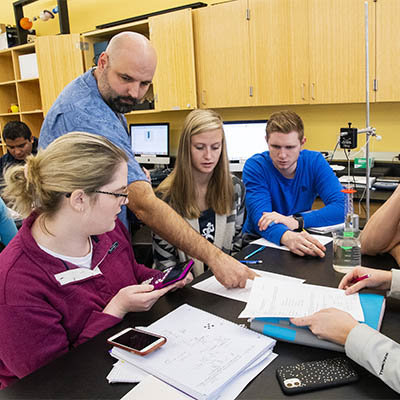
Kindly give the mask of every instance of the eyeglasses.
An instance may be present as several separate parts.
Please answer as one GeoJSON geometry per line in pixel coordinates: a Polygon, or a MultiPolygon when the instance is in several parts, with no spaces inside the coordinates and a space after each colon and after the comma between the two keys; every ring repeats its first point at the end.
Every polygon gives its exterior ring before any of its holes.
{"type": "Polygon", "coordinates": [[[128,198],[128,194],[126,193],[120,193],[110,192],[104,191],[96,190],[93,192],[103,194],[112,195],[117,198],[122,197],[125,199],[128,198]]]}
{"type": "MultiPolygon", "coordinates": [[[[128,193],[120,193],[110,192],[104,191],[96,190],[92,192],[96,193],[105,194],[115,196],[113,197],[119,198],[121,197],[125,199],[128,198],[128,193]]],[[[68,193],[64,195],[68,198],[70,198],[72,193],[68,193]]]]}

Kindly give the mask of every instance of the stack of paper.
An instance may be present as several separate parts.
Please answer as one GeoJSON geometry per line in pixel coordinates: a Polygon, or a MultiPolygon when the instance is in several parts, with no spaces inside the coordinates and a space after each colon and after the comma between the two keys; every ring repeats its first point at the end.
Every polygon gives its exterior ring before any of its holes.
{"type": "Polygon", "coordinates": [[[143,357],[114,347],[111,354],[115,357],[130,363],[149,373],[185,393],[197,399],[235,398],[249,382],[277,356],[271,352],[276,341],[214,315],[195,308],[185,304],[154,323],[147,328],[151,332],[167,337],[167,343],[157,350],[143,357]],[[231,393],[226,397],[221,397],[226,390],[236,390],[236,394],[231,393]],[[239,388],[234,384],[240,384],[239,388]]]}
{"type": "Polygon", "coordinates": [[[333,307],[348,312],[358,321],[364,321],[364,316],[358,293],[350,295],[346,295],[344,290],[321,286],[305,284],[300,285],[282,281],[255,278],[249,300],[245,308],[239,316],[241,318],[268,317],[300,317],[310,315],[322,309],[333,307]]]}
{"type": "Polygon", "coordinates": [[[118,362],[114,364],[113,368],[107,376],[106,378],[109,383],[133,383],[140,382],[149,375],[148,374],[131,364],[123,360],[119,360],[118,362]]]}
{"type": "MultiPolygon", "coordinates": [[[[278,245],[263,238],[261,238],[251,242],[250,244],[257,244],[257,245],[269,247],[287,251],[291,250],[287,247],[283,245],[278,245]]],[[[333,240],[332,237],[325,236],[313,234],[310,235],[313,237],[325,246],[325,245],[329,243],[333,240]]]]}
{"type": "Polygon", "coordinates": [[[327,233],[339,231],[339,230],[344,229],[344,223],[340,223],[340,224],[331,225],[327,226],[315,227],[310,227],[306,229],[309,231],[310,231],[318,233],[323,233],[321,234],[327,233]]]}

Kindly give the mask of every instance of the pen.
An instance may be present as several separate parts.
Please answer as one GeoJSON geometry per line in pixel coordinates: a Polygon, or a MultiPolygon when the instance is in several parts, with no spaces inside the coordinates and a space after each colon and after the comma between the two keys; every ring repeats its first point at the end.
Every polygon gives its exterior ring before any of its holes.
{"type": "Polygon", "coordinates": [[[247,264],[262,264],[263,262],[263,260],[238,260],[242,263],[247,264]]]}
{"type": "Polygon", "coordinates": [[[266,246],[262,246],[260,247],[246,256],[245,255],[244,260],[246,260],[255,254],[263,250],[266,246]]]}
{"type": "Polygon", "coordinates": [[[360,281],[364,280],[371,277],[371,274],[367,274],[362,276],[361,276],[352,280],[351,283],[356,283],[360,281]]]}

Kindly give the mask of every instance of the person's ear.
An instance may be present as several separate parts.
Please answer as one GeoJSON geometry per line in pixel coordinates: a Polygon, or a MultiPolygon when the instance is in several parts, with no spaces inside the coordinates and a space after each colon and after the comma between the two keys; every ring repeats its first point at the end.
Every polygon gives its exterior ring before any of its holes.
{"type": "Polygon", "coordinates": [[[104,71],[105,67],[106,68],[108,61],[108,55],[106,52],[102,52],[99,57],[98,60],[97,66],[100,72],[104,71]]]}
{"type": "Polygon", "coordinates": [[[80,189],[72,192],[70,197],[69,198],[68,197],[70,206],[77,212],[81,212],[85,211],[85,207],[87,202],[87,198],[84,191],[80,189]]]}
{"type": "Polygon", "coordinates": [[[306,138],[305,135],[301,141],[301,147],[303,147],[306,142],[306,138]]]}

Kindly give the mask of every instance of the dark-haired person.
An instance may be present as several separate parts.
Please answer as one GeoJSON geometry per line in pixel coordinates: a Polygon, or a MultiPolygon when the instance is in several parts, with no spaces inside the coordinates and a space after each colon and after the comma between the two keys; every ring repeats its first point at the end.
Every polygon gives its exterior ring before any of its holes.
{"type": "MultiPolygon", "coordinates": [[[[242,227],[244,218],[245,202],[245,189],[241,180],[230,174],[222,119],[217,113],[211,110],[204,110],[198,109],[189,113],[185,120],[180,139],[175,167],[172,173],[161,183],[157,189],[159,196],[170,204],[173,209],[179,214],[198,232],[209,241],[228,254],[240,250],[242,246],[242,227]]],[[[157,235],[153,235],[153,251],[156,269],[165,269],[189,259],[190,257],[157,235]]],[[[204,272],[204,264],[196,259],[193,270],[195,277],[204,272]]]]}
{"type": "MultiPolygon", "coordinates": [[[[40,133],[39,146],[46,147],[56,138],[70,131],[81,131],[101,134],[123,150],[128,156],[128,175],[129,209],[142,221],[160,236],[194,258],[198,259],[207,264],[221,283],[227,287],[244,287],[248,278],[254,277],[254,273],[249,269],[211,244],[190,227],[175,211],[164,202],[156,197],[150,183],[134,157],[126,120],[124,114],[133,110],[135,106],[145,95],[151,84],[156,66],[156,53],[149,40],[144,36],[134,32],[121,32],[111,39],[106,49],[99,57],[97,67],[86,72],[67,85],[58,97],[47,114],[40,133]]],[[[118,217],[128,226],[126,206],[118,217]]]]}
{"type": "Polygon", "coordinates": [[[4,196],[22,216],[27,217],[17,234],[0,254],[0,389],[23,377],[108,328],[120,322],[127,312],[147,312],[160,297],[173,288],[183,286],[191,277],[177,284],[156,291],[152,285],[143,283],[148,279],[162,277],[161,272],[137,263],[133,253],[128,232],[117,216],[122,205],[128,203],[127,184],[127,157],[125,153],[102,136],[84,133],[70,133],[59,138],[35,156],[28,156],[25,166],[14,166],[6,170],[4,196]]]}
{"type": "Polygon", "coordinates": [[[282,111],[272,114],[268,121],[266,131],[266,139],[269,151],[253,155],[245,164],[242,178],[246,187],[246,203],[247,215],[243,231],[261,236],[278,245],[285,245],[294,253],[301,256],[308,255],[323,257],[325,253],[325,248],[321,243],[306,232],[302,228],[326,226],[342,223],[344,219],[344,195],[341,191],[342,186],[329,165],[319,152],[303,150],[306,139],[304,135],[304,126],[300,117],[292,111],[282,111]],[[324,208],[310,211],[314,201],[318,195],[324,203],[324,208]]]}
{"type": "Polygon", "coordinates": [[[4,126],[2,134],[5,145],[6,143],[7,153],[0,158],[0,179],[3,175],[5,169],[12,165],[24,163],[27,156],[37,153],[38,143],[38,139],[32,135],[31,131],[25,123],[20,121],[10,121],[4,126]]]}

